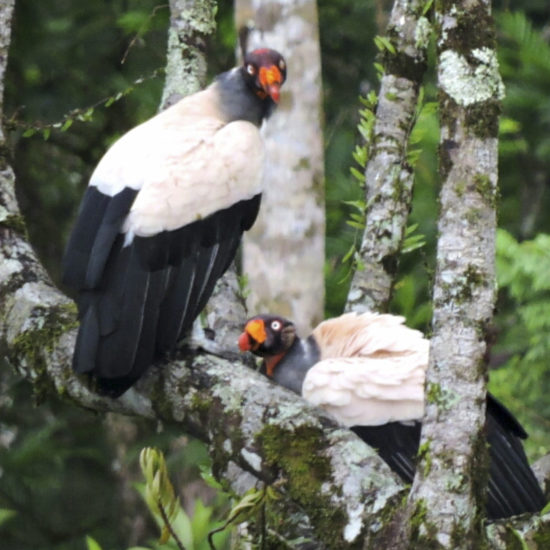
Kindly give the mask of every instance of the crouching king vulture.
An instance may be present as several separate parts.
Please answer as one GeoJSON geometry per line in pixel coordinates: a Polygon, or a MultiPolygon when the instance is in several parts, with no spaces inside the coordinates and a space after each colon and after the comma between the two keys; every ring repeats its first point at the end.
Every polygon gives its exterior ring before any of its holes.
{"type": "Polygon", "coordinates": [[[116,397],[130,387],[156,358],[174,350],[177,342],[190,328],[210,297],[217,279],[225,272],[234,257],[243,232],[254,223],[260,204],[263,154],[259,126],[271,113],[280,97],[280,89],[286,77],[286,63],[278,51],[260,49],[246,54],[243,65],[218,76],[208,88],[185,98],[125,134],[112,145],[94,169],[63,259],[63,281],[76,290],[80,324],[73,361],[74,371],[96,377],[98,391],[116,397]]]}
{"type": "MultiPolygon", "coordinates": [[[[306,340],[299,339],[293,322],[277,316],[261,315],[249,319],[239,339],[239,348],[264,358],[265,371],[274,381],[303,396],[307,401],[328,411],[343,424],[349,427],[368,444],[375,448],[388,465],[407,483],[412,483],[415,471],[424,403],[424,379],[428,362],[429,342],[419,331],[405,327],[403,318],[395,315],[368,313],[361,314],[349,313],[320,323],[306,340]]],[[[487,439],[490,459],[487,495],[487,515],[490,520],[523,513],[540,511],[545,505],[544,495],[529,465],[520,440],[528,436],[513,415],[489,393],[487,399],[487,439]]]]}

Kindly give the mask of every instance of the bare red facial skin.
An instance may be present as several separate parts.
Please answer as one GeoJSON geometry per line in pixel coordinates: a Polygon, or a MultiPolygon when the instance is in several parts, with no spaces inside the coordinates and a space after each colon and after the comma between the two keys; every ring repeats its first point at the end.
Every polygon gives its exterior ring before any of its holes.
{"type": "Polygon", "coordinates": [[[270,67],[261,67],[259,73],[259,80],[263,89],[272,99],[276,103],[278,103],[280,99],[280,89],[282,81],[282,76],[279,68],[274,65],[270,67]]]}
{"type": "Polygon", "coordinates": [[[239,337],[238,340],[238,344],[240,351],[244,352],[246,351],[250,351],[252,348],[249,336],[247,332],[243,332],[239,337]]]}

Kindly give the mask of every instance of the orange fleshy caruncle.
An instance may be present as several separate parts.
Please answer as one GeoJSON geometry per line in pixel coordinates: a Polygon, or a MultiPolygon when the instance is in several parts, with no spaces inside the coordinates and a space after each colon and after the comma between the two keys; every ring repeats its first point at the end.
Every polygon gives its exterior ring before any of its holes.
{"type": "Polygon", "coordinates": [[[268,68],[266,67],[261,67],[259,73],[259,81],[263,89],[272,99],[276,103],[278,103],[280,98],[280,89],[282,82],[282,76],[280,70],[274,64],[268,68]]]}
{"type": "Polygon", "coordinates": [[[266,340],[267,336],[264,323],[261,319],[255,319],[248,322],[245,327],[245,331],[240,336],[238,340],[239,349],[242,351],[254,351],[266,340]]]}

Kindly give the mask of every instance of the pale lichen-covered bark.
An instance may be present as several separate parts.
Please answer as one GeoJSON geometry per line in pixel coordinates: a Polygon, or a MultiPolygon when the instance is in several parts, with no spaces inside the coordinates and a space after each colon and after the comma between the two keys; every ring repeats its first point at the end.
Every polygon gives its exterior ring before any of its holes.
{"type": "Polygon", "coordinates": [[[389,303],[400,251],[411,203],[414,174],[406,159],[408,140],[414,122],[419,90],[425,72],[427,47],[430,33],[430,25],[427,18],[422,15],[425,2],[421,0],[395,0],[386,35],[395,49],[395,53],[384,50],[384,73],[381,83],[372,142],[369,146],[370,156],[365,173],[366,193],[366,224],[359,253],[364,268],[356,271],[353,277],[346,306],[347,311],[386,311],[389,303]]]}
{"type": "Polygon", "coordinates": [[[169,106],[182,97],[195,92],[202,88],[205,83],[207,66],[205,57],[206,37],[215,31],[215,22],[214,17],[216,4],[215,0],[170,0],[170,26],[168,30],[168,41],[166,75],[166,79],[161,102],[162,109],[169,106]]]}
{"type": "Polygon", "coordinates": [[[302,333],[307,333],[324,318],[324,237],[325,231],[322,108],[322,89],[317,9],[315,0],[279,0],[268,2],[257,0],[238,0],[235,4],[237,27],[250,26],[248,50],[263,46],[276,49],[284,55],[288,64],[287,79],[281,93],[281,100],[276,112],[263,129],[266,146],[266,157],[263,198],[259,217],[251,231],[246,234],[243,243],[243,272],[247,275],[250,292],[247,301],[250,313],[273,311],[293,319],[302,333]]]}
{"type": "MultiPolygon", "coordinates": [[[[8,49],[10,43],[11,31],[11,22],[15,0],[3,0],[0,9],[0,113],[3,113],[4,80],[7,63],[8,49]]],[[[4,137],[2,125],[0,123],[0,143],[4,141],[4,137]]]]}
{"type": "Polygon", "coordinates": [[[439,233],[433,303],[434,310],[430,360],[426,383],[427,401],[421,439],[421,458],[411,492],[410,506],[416,513],[422,509],[422,520],[416,525],[419,542],[429,538],[441,548],[470,548],[480,543],[483,487],[486,483],[486,451],[483,434],[486,386],[485,343],[486,327],[492,316],[495,297],[495,275],[494,244],[496,224],[497,164],[497,135],[499,106],[504,91],[497,67],[493,24],[488,1],[469,1],[436,4],[436,14],[438,61],[437,68],[440,104],[440,172],[442,183],[440,198],[439,233]]]}

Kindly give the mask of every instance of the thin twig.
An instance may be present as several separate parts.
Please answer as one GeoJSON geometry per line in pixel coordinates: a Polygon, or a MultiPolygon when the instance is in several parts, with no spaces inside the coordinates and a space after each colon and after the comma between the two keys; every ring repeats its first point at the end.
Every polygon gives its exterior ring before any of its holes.
{"type": "Polygon", "coordinates": [[[160,499],[158,499],[157,504],[163,521],[171,536],[180,550],[186,550],[185,547],[173,529],[170,522],[163,505],[160,499]]]}

